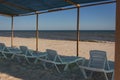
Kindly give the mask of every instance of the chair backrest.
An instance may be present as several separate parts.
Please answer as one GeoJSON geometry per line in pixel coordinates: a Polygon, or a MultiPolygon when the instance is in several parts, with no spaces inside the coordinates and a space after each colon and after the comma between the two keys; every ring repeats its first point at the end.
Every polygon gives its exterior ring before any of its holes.
{"type": "Polygon", "coordinates": [[[27,55],[32,56],[27,47],[25,46],[20,46],[20,50],[21,50],[23,54],[27,55]]]}
{"type": "Polygon", "coordinates": [[[88,67],[98,68],[101,69],[105,69],[105,65],[107,61],[106,51],[105,53],[105,51],[95,50],[91,50],[90,53],[90,58],[89,62],[88,67]]]}
{"type": "Polygon", "coordinates": [[[7,48],[9,47],[5,47],[7,46],[3,43],[0,43],[0,51],[4,51],[9,52],[11,51],[7,48]]]}
{"type": "Polygon", "coordinates": [[[4,43],[0,43],[0,49],[1,51],[5,49],[5,47],[6,47],[4,43]]]}
{"type": "Polygon", "coordinates": [[[48,60],[59,62],[63,61],[60,59],[60,57],[55,50],[47,49],[46,50],[46,51],[48,55],[46,56],[48,56],[48,60]]]}

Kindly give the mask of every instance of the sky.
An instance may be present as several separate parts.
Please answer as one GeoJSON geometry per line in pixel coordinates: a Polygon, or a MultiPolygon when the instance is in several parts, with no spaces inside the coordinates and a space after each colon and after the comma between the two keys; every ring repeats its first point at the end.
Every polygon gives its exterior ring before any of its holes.
{"type": "MultiPolygon", "coordinates": [[[[95,6],[90,7],[80,8],[80,30],[115,30],[115,12],[116,14],[115,7],[115,2],[114,4],[110,4],[95,6]]],[[[54,12],[42,14],[39,15],[39,30],[76,30],[77,20],[77,10],[75,9],[71,10],[70,10],[54,12]]],[[[14,17],[14,29],[17,30],[35,30],[36,24],[36,15],[31,15],[33,16],[28,16],[14,17]]],[[[0,17],[0,30],[10,30],[11,28],[11,17],[1,16],[0,17]]]]}

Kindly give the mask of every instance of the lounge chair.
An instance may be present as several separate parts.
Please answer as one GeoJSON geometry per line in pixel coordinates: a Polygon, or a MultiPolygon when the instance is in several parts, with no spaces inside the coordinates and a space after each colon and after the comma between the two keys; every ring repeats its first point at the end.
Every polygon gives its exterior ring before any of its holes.
{"type": "MultiPolygon", "coordinates": [[[[77,64],[78,61],[84,61],[84,58],[76,57],[67,57],[59,56],[55,50],[46,49],[46,51],[48,55],[47,56],[47,60],[43,59],[39,59],[41,60],[45,62],[45,63],[49,63],[53,64],[59,73],[61,72],[58,66],[59,65],[64,65],[63,71],[64,70],[65,72],[66,68],[67,70],[70,64],[75,63],[77,64]]],[[[48,68],[46,66],[45,64],[45,68],[48,68]]]]}
{"type": "Polygon", "coordinates": [[[10,56],[11,54],[11,58],[13,58],[14,55],[22,52],[17,48],[15,47],[5,47],[7,46],[3,43],[0,43],[0,50],[2,54],[4,57],[5,58],[7,59],[9,54],[10,56]]]}
{"type": "Polygon", "coordinates": [[[25,58],[28,63],[31,63],[29,59],[32,58],[36,59],[34,61],[34,63],[38,63],[36,62],[40,59],[38,58],[46,58],[47,54],[46,54],[43,52],[37,52],[29,49],[25,46],[20,46],[20,50],[22,51],[22,54],[24,54],[25,58]]]}
{"type": "Polygon", "coordinates": [[[5,44],[4,43],[0,43],[0,53],[1,57],[5,58],[6,60],[7,58],[8,57],[4,54],[5,44]]]}
{"type": "Polygon", "coordinates": [[[80,68],[85,78],[88,78],[86,73],[85,70],[87,70],[91,72],[90,77],[91,77],[93,72],[99,72],[104,73],[106,80],[108,80],[107,72],[108,73],[112,73],[112,78],[113,80],[114,69],[110,69],[109,62],[107,60],[106,52],[104,51],[95,50],[91,50],[90,53],[90,57],[89,61],[88,66],[83,66],[79,65],[80,68]]]}

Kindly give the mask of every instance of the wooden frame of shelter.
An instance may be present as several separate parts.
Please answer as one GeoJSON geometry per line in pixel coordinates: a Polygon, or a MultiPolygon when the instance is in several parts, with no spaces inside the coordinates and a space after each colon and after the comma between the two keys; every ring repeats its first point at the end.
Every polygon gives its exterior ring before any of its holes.
{"type": "MultiPolygon", "coordinates": [[[[120,80],[120,75],[119,77],[120,71],[120,62],[119,64],[120,60],[120,0],[108,1],[102,2],[91,4],[84,5],[80,6],[80,5],[75,3],[70,0],[63,0],[66,2],[70,4],[75,5],[75,7],[64,8],[60,8],[49,10],[44,11],[40,12],[42,11],[38,11],[36,12],[35,10],[26,8],[24,7],[13,4],[7,3],[9,2],[5,3],[4,2],[2,3],[7,4],[18,8],[22,10],[30,11],[33,13],[24,14],[14,15],[3,13],[0,12],[1,15],[7,16],[11,16],[12,17],[11,21],[12,19],[11,26],[11,46],[15,46],[13,45],[14,41],[13,43],[14,35],[14,26],[13,22],[14,23],[13,21],[14,17],[20,16],[24,16],[35,15],[36,13],[36,51],[38,51],[38,37],[39,39],[38,33],[39,35],[38,26],[38,14],[40,14],[52,12],[66,10],[68,10],[77,8],[77,37],[76,42],[77,40],[76,47],[77,55],[76,53],[77,57],[79,53],[79,33],[80,35],[79,30],[80,25],[79,24],[79,20],[80,8],[86,7],[99,5],[106,4],[115,3],[116,1],[116,27],[115,42],[115,76],[114,80],[120,80]]],[[[1,0],[0,2],[1,4],[1,0]]]]}

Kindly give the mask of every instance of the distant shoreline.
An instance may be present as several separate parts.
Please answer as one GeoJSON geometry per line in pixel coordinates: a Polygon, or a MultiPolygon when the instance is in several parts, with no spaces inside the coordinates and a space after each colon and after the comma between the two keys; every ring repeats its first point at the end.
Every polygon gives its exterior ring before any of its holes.
{"type": "MultiPolygon", "coordinates": [[[[80,34],[79,38],[80,36],[80,41],[84,41],[95,42],[107,42],[107,41],[111,42],[115,42],[115,31],[113,30],[82,30],[81,29],[80,34]]],[[[75,30],[56,30],[58,31],[54,30],[40,30],[39,33],[39,38],[43,39],[58,40],[64,40],[75,41],[77,39],[77,35],[75,34],[77,34],[75,30]]],[[[36,34],[36,31],[34,30],[15,30],[14,33],[14,37],[29,38],[35,38],[36,34]]],[[[0,29],[0,36],[5,37],[11,37],[11,31],[9,30],[4,30],[6,31],[2,30],[2,32],[0,29]]]]}

